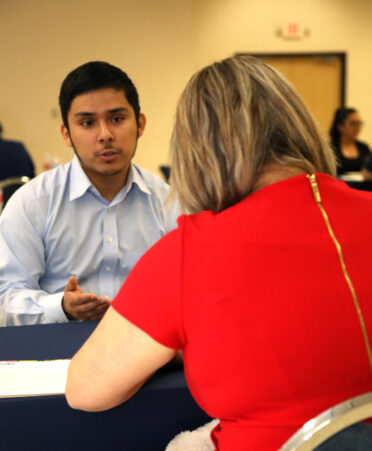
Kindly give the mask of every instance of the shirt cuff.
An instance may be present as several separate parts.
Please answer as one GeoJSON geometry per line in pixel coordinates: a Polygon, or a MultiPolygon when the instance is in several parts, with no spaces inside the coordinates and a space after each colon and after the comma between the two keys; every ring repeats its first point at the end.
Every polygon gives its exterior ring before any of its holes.
{"type": "Polygon", "coordinates": [[[39,300],[40,304],[42,304],[44,308],[44,323],[64,323],[69,321],[64,312],[62,306],[62,300],[65,292],[59,292],[49,295],[45,296],[44,300],[39,300]]]}

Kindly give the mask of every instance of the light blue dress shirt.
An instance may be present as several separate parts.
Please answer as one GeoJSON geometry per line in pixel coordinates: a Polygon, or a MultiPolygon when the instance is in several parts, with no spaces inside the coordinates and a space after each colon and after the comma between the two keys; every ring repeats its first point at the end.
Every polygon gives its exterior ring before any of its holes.
{"type": "Polygon", "coordinates": [[[103,198],[89,180],[81,167],[78,159],[74,157],[72,161],[40,175],[19,189],[11,198],[0,217],[0,326],[68,322],[61,305],[64,288],[70,275],[76,275],[83,292],[95,294],[113,299],[133,266],[146,250],[169,231],[176,227],[176,220],[179,213],[177,204],[162,206],[168,191],[168,185],[155,175],[132,164],[128,176],[127,182],[111,203],[103,198]]]}

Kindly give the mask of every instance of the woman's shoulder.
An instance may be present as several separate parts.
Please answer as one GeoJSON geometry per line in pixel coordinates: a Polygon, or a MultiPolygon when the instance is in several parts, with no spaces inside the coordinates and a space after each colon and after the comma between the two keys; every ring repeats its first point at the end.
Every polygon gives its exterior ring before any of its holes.
{"type": "Polygon", "coordinates": [[[356,145],[357,145],[359,151],[364,154],[367,155],[370,153],[370,149],[367,143],[360,141],[356,141],[356,145]]]}

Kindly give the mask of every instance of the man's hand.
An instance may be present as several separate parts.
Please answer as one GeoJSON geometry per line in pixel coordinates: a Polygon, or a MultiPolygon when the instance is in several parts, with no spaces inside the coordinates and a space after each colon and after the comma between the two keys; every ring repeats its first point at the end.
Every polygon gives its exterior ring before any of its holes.
{"type": "Polygon", "coordinates": [[[98,298],[96,294],[92,293],[83,293],[75,276],[70,276],[67,284],[64,290],[64,295],[62,301],[62,307],[68,319],[89,320],[100,320],[111,303],[105,298],[98,298]]]}

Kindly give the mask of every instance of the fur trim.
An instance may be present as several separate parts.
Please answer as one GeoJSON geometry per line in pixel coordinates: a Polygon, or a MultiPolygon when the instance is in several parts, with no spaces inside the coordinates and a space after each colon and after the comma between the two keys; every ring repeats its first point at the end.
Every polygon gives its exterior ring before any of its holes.
{"type": "Polygon", "coordinates": [[[165,451],[214,451],[215,448],[211,439],[210,435],[213,428],[219,423],[219,419],[215,419],[192,431],[184,431],[175,436],[167,446],[165,451]]]}

